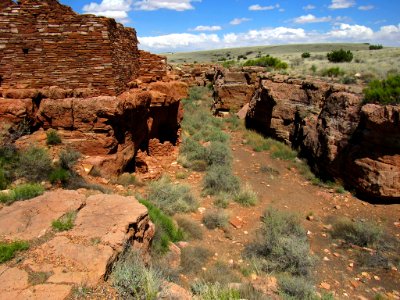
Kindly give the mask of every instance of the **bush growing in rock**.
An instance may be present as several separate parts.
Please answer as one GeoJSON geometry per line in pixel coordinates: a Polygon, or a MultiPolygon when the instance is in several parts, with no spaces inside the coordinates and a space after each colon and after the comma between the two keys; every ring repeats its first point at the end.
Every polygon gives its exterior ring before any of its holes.
{"type": "Polygon", "coordinates": [[[67,231],[73,228],[77,213],[74,211],[67,213],[59,219],[52,222],[52,228],[58,232],[67,231]]]}
{"type": "Polygon", "coordinates": [[[184,233],[181,229],[177,228],[173,221],[170,217],[166,215],[159,209],[147,200],[141,199],[139,202],[147,207],[150,219],[155,224],[156,228],[155,236],[154,236],[152,244],[152,251],[156,254],[163,254],[168,251],[170,242],[177,242],[183,239],[184,233]]]}
{"type": "Polygon", "coordinates": [[[329,61],[334,63],[345,62],[351,62],[353,59],[353,54],[350,50],[346,51],[342,49],[338,50],[334,50],[326,55],[329,61]]]}
{"type": "Polygon", "coordinates": [[[21,241],[15,241],[13,242],[0,242],[0,263],[3,263],[10,260],[14,258],[16,253],[20,251],[23,251],[29,249],[29,245],[27,242],[21,241]]]}
{"type": "Polygon", "coordinates": [[[72,149],[64,149],[66,150],[62,150],[59,156],[60,162],[60,167],[66,170],[70,170],[72,171],[74,166],[77,162],[81,155],[80,153],[72,149]]]}
{"type": "Polygon", "coordinates": [[[52,170],[52,162],[50,157],[46,149],[42,148],[35,147],[31,147],[20,153],[16,172],[19,177],[23,177],[32,182],[39,182],[46,179],[52,170]]]}
{"type": "Polygon", "coordinates": [[[161,272],[152,267],[146,267],[139,252],[128,250],[124,254],[113,267],[112,274],[112,282],[122,299],[127,299],[134,300],[138,299],[155,300],[162,284],[163,280],[163,276],[161,272]]]}
{"type": "Polygon", "coordinates": [[[163,211],[169,215],[173,215],[179,212],[189,212],[193,211],[198,208],[198,203],[196,199],[191,192],[189,187],[185,185],[175,184],[171,183],[169,178],[164,176],[157,181],[152,182],[149,186],[148,200],[153,203],[163,211]]]}
{"type": "Polygon", "coordinates": [[[57,145],[62,143],[61,139],[56,130],[51,129],[46,132],[47,139],[46,143],[48,144],[46,145],[57,145]]]}

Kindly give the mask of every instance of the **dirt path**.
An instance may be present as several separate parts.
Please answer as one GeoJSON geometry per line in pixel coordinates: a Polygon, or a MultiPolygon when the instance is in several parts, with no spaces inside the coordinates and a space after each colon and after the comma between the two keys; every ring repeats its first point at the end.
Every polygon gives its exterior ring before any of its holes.
{"type": "MultiPolygon", "coordinates": [[[[354,197],[349,193],[340,194],[328,189],[315,186],[303,178],[288,162],[272,159],[268,152],[254,152],[249,147],[242,144],[242,134],[234,131],[231,135],[231,142],[234,159],[234,173],[240,177],[242,183],[249,183],[259,196],[259,203],[253,207],[245,208],[232,201],[226,210],[230,216],[230,220],[242,220],[242,225],[237,228],[230,225],[228,230],[205,230],[205,237],[203,241],[191,242],[195,245],[200,245],[209,249],[214,253],[214,260],[219,260],[240,268],[246,264],[241,256],[245,245],[249,244],[253,239],[257,229],[261,226],[260,217],[268,206],[281,210],[292,212],[298,215],[307,231],[312,250],[316,259],[314,272],[315,284],[320,293],[333,293],[337,299],[371,299],[378,294],[383,294],[392,299],[400,299],[399,289],[400,283],[400,273],[394,266],[390,269],[363,269],[358,266],[355,256],[357,251],[366,251],[342,247],[330,237],[329,230],[333,221],[338,218],[345,217],[352,219],[363,219],[375,221],[385,228],[386,233],[400,237],[400,229],[398,225],[400,214],[400,205],[375,205],[364,202],[354,197]],[[312,215],[312,220],[307,220],[308,215],[312,215]]],[[[195,173],[182,182],[189,182],[197,194],[201,192],[201,176],[195,173]]],[[[213,208],[213,199],[209,196],[202,199],[201,206],[207,210],[213,208]]],[[[190,215],[193,219],[201,221],[202,215],[199,211],[190,215]]]]}

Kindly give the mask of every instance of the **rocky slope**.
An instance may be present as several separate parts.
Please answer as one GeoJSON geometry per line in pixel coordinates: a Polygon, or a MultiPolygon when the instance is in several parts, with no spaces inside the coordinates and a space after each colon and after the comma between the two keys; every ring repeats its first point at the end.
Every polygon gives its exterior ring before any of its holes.
{"type": "Polygon", "coordinates": [[[150,241],[154,234],[154,226],[149,220],[146,208],[137,202],[136,198],[102,194],[88,196],[77,191],[55,190],[33,199],[22,202],[17,202],[0,210],[0,236],[2,240],[30,240],[31,249],[21,259],[17,264],[9,263],[0,267],[0,293],[3,299],[64,299],[70,294],[73,287],[79,286],[95,287],[106,279],[114,262],[125,247],[133,247],[148,252],[150,241]],[[77,213],[74,229],[68,231],[56,233],[52,230],[52,222],[71,212],[77,213]],[[39,284],[32,279],[36,277],[43,277],[39,284]]]}
{"type": "Polygon", "coordinates": [[[235,113],[248,102],[249,106],[246,116],[247,126],[286,143],[299,150],[300,154],[307,159],[314,171],[324,178],[334,178],[343,182],[348,189],[357,191],[361,195],[372,200],[383,199],[397,202],[400,198],[400,148],[398,142],[400,137],[399,114],[400,106],[363,104],[362,87],[333,84],[313,79],[295,79],[284,76],[259,73],[257,68],[239,70],[216,70],[214,79],[215,103],[216,109],[229,110],[235,113]]]}

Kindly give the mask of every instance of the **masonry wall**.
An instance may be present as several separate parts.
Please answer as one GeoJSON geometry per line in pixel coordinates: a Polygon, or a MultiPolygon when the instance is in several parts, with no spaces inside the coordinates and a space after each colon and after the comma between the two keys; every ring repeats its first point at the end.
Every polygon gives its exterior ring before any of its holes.
{"type": "Polygon", "coordinates": [[[139,75],[140,79],[144,82],[153,82],[162,80],[167,74],[167,57],[154,54],[141,50],[140,51],[140,68],[139,75]]]}
{"type": "Polygon", "coordinates": [[[2,90],[12,88],[25,89],[32,88],[37,89],[49,86],[56,86],[66,89],[90,88],[96,90],[99,94],[114,95],[123,92],[126,88],[127,83],[137,76],[139,65],[136,33],[134,29],[125,28],[111,19],[89,15],[79,15],[73,12],[69,7],[59,4],[57,0],[20,0],[18,4],[1,0],[0,15],[0,82],[2,90]]]}

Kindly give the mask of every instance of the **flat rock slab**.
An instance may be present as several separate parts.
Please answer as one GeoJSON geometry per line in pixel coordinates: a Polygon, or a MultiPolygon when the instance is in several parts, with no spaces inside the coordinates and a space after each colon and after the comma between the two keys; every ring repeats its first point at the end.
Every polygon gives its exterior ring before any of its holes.
{"type": "Polygon", "coordinates": [[[52,221],[58,219],[66,213],[70,211],[75,211],[84,205],[85,200],[85,196],[80,194],[76,191],[57,190],[57,191],[48,192],[41,196],[30,200],[16,202],[9,206],[3,208],[0,212],[0,238],[4,240],[30,240],[41,237],[51,230],[52,221]]]}
{"type": "Polygon", "coordinates": [[[87,197],[75,191],[66,191],[61,190],[47,193],[34,199],[13,204],[0,210],[0,231],[3,236],[11,240],[21,239],[34,240],[50,230],[52,220],[57,219],[69,211],[77,211],[74,228],[69,231],[62,232],[50,235],[50,239],[24,253],[24,259],[16,266],[0,265],[0,299],[43,299],[65,299],[71,292],[73,285],[82,285],[93,287],[105,279],[113,263],[125,245],[130,244],[146,250],[153,233],[153,228],[149,220],[146,208],[133,197],[125,197],[117,195],[96,195],[87,197]],[[43,272],[48,274],[48,278],[39,285],[32,285],[28,279],[30,274],[43,272]]]}

